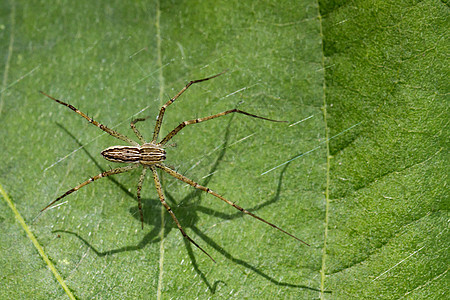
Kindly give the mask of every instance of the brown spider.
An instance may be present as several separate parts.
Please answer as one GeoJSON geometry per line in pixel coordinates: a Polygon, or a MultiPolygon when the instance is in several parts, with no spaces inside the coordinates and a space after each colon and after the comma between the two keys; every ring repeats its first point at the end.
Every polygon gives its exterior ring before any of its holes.
{"type": "Polygon", "coordinates": [[[106,149],[101,152],[102,156],[109,161],[130,164],[123,167],[119,167],[99,174],[90,178],[86,181],[69,190],[41,210],[42,212],[63,198],[92,182],[98,179],[112,175],[122,173],[142,166],[143,168],[138,182],[137,193],[138,205],[142,227],[143,229],[144,224],[141,200],[141,193],[142,185],[147,169],[151,169],[160,201],[172,218],[183,236],[214,261],[214,260],[206,251],[187,235],[170,207],[166,202],[157,171],[157,167],[170,175],[196,188],[204,191],[222,200],[240,211],[257,219],[271,226],[305,244],[310,246],[305,242],[275,225],[261,218],[230,201],[208,188],[201,185],[168,167],[163,162],[166,158],[166,153],[164,149],[165,144],[186,126],[206,121],[233,113],[239,113],[252,117],[275,122],[285,122],[262,117],[236,109],[229,110],[213,115],[201,118],[185,121],[181,123],[159,142],[157,140],[166,108],[171,104],[185,91],[193,84],[209,80],[222,75],[225,71],[213,76],[197,80],[191,81],[175,96],[165,103],[161,108],[159,112],[151,142],[146,142],[141,134],[137,129],[135,125],[137,122],[144,121],[149,117],[132,120],[130,126],[142,144],[140,145],[126,136],[119,133],[97,122],[73,106],[55,98],[41,91],[41,93],[60,104],[66,106],[87,120],[92,124],[114,137],[132,145],[130,146],[113,146],[106,149]]]}

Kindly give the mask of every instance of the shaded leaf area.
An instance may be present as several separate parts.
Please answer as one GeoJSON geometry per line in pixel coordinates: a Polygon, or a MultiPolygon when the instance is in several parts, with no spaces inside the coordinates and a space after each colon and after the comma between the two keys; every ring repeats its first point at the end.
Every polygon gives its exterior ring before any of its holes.
{"type": "Polygon", "coordinates": [[[334,297],[339,299],[358,298],[397,299],[439,299],[448,293],[448,211],[449,203],[446,189],[448,169],[448,58],[448,7],[440,1],[339,1],[322,1],[324,20],[324,51],[327,58],[326,89],[328,134],[332,136],[353,125],[362,122],[354,131],[330,141],[331,164],[330,169],[330,205],[326,254],[326,270],[325,289],[332,291],[334,297]]]}
{"type": "MultiPolygon", "coordinates": [[[[2,77],[0,123],[1,153],[0,182],[75,296],[82,299],[180,298],[270,298],[313,298],[319,294],[323,238],[324,202],[323,192],[326,182],[326,155],[324,146],[325,130],[322,116],[323,74],[320,29],[315,1],[302,2],[188,1],[157,2],[139,1],[94,1],[25,2],[3,1],[0,5],[0,44],[2,77]],[[218,73],[226,69],[230,71],[216,79],[191,87],[166,113],[161,134],[166,134],[182,121],[214,114],[234,107],[268,118],[286,120],[295,126],[252,119],[245,116],[230,116],[185,128],[167,148],[168,165],[311,244],[309,248],[266,225],[240,213],[231,207],[168,176],[161,176],[168,202],[187,232],[216,259],[217,264],[185,242],[167,213],[163,212],[150,176],[145,180],[143,190],[144,230],[140,229],[136,198],[138,170],[99,180],[68,196],[66,202],[35,219],[40,209],[73,186],[101,172],[117,166],[102,159],[99,151],[121,142],[105,134],[68,109],[39,94],[39,90],[71,104],[98,121],[134,139],[128,123],[135,117],[155,116],[137,125],[145,138],[150,140],[159,107],[191,80],[218,73]],[[309,154],[266,174],[261,173],[311,150],[309,154]]],[[[34,248],[5,202],[0,200],[0,270],[0,298],[35,299],[64,298],[64,292],[34,248]]]]}

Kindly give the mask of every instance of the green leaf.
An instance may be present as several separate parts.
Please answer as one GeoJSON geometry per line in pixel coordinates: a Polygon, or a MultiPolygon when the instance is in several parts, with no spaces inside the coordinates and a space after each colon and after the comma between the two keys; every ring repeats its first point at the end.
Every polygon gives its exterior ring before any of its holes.
{"type": "Polygon", "coordinates": [[[331,141],[329,146],[330,160],[329,202],[326,245],[324,289],[333,291],[333,297],[341,299],[425,299],[441,299],[448,290],[448,207],[446,160],[448,147],[448,72],[445,66],[448,44],[446,40],[448,21],[448,8],[439,1],[360,1],[343,3],[340,7],[324,8],[324,51],[328,66],[326,78],[327,123],[330,137],[350,126],[362,122],[356,129],[331,141]]]}
{"type": "Polygon", "coordinates": [[[63,1],[52,3],[34,1],[18,2],[1,3],[0,34],[2,81],[0,97],[0,187],[3,191],[1,204],[0,298],[50,299],[73,295],[79,299],[102,298],[339,298],[437,298],[446,291],[448,228],[445,166],[448,110],[444,97],[448,92],[445,68],[446,6],[437,2],[359,2],[344,3],[314,2],[180,2],[174,3],[63,1]],[[72,187],[105,170],[119,166],[101,159],[100,151],[109,146],[124,143],[104,133],[67,108],[38,93],[42,91],[71,104],[94,119],[134,139],[128,123],[135,117],[153,116],[137,126],[146,139],[150,141],[158,108],[190,81],[227,70],[223,76],[191,86],[166,112],[161,137],[184,120],[211,115],[234,107],[269,118],[287,120],[290,124],[266,122],[241,115],[228,116],[184,128],[167,148],[168,165],[311,244],[307,246],[209,196],[165,174],[161,174],[166,199],[188,234],[218,262],[214,262],[184,239],[160,203],[149,172],[143,186],[144,227],[141,231],[136,195],[139,169],[97,181],[64,198],[63,204],[34,218],[43,207],[72,187]]]}

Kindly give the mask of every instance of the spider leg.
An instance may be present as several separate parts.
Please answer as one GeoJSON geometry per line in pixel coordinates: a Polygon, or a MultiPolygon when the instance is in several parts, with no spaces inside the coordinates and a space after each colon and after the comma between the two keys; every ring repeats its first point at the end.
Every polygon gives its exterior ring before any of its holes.
{"type": "Polygon", "coordinates": [[[289,233],[277,226],[250,212],[232,202],[215,192],[210,189],[199,184],[179,173],[169,168],[162,164],[156,164],[155,166],[163,170],[172,176],[196,188],[204,191],[218,198],[232,206],[238,210],[259,220],[286,234],[299,241],[306,245],[310,246],[310,245],[293,235],[289,233]]]}
{"type": "Polygon", "coordinates": [[[143,165],[143,169],[138,182],[137,193],[138,203],[138,207],[140,215],[141,225],[142,223],[142,230],[144,227],[144,223],[142,207],[141,198],[141,193],[143,181],[144,180],[147,169],[147,167],[143,165]]]}
{"type": "Polygon", "coordinates": [[[168,213],[169,213],[179,229],[183,236],[198,248],[204,253],[213,261],[215,262],[215,260],[202,248],[193,240],[189,237],[182,227],[172,210],[168,204],[166,203],[164,193],[163,193],[159,177],[155,167],[156,166],[150,165],[150,169],[152,170],[155,184],[160,200],[162,204],[166,209],[168,213]]]}
{"type": "Polygon", "coordinates": [[[157,137],[158,137],[162,122],[165,111],[166,108],[171,104],[185,91],[193,84],[209,80],[219,76],[226,72],[227,70],[224,71],[218,74],[205,78],[192,81],[191,81],[175,96],[165,103],[161,108],[159,114],[157,118],[153,136],[152,143],[156,143],[157,137]]]}
{"type": "Polygon", "coordinates": [[[130,144],[135,146],[139,146],[140,145],[126,136],[119,133],[109,128],[104,125],[99,123],[88,116],[70,104],[66,103],[51,96],[41,91],[39,92],[60,104],[65,106],[69,108],[84,118],[89,122],[112,136],[117,138],[130,144]]]}
{"type": "Polygon", "coordinates": [[[108,171],[103,172],[95,176],[73,188],[69,190],[59,197],[53,201],[40,211],[41,212],[45,211],[47,209],[54,204],[65,197],[76,191],[90,183],[93,182],[98,179],[112,175],[122,173],[131,170],[140,166],[139,164],[134,164],[123,167],[116,168],[108,171]]]}
{"type": "Polygon", "coordinates": [[[135,125],[138,122],[147,120],[150,116],[146,116],[148,117],[135,119],[130,123],[131,128],[135,134],[142,143],[146,143],[146,142],[142,135],[138,130],[135,125]]]}
{"type": "Polygon", "coordinates": [[[201,118],[199,118],[182,122],[165,137],[162,140],[159,144],[160,145],[164,145],[186,126],[188,125],[200,123],[206,121],[223,116],[224,116],[231,113],[238,113],[246,115],[252,117],[269,121],[276,122],[285,122],[287,121],[283,121],[275,120],[259,116],[252,114],[236,109],[231,109],[233,110],[230,110],[213,115],[201,118]]]}

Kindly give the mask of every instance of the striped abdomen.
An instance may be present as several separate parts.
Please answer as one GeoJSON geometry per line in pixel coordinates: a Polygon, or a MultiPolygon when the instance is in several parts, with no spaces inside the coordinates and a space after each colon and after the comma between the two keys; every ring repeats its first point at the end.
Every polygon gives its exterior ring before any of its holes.
{"type": "Polygon", "coordinates": [[[164,149],[150,143],[139,146],[113,146],[106,149],[101,152],[102,156],[106,159],[110,161],[124,163],[140,163],[146,165],[155,164],[155,163],[164,161],[166,157],[166,153],[164,149]]]}

